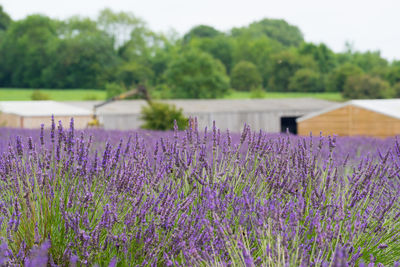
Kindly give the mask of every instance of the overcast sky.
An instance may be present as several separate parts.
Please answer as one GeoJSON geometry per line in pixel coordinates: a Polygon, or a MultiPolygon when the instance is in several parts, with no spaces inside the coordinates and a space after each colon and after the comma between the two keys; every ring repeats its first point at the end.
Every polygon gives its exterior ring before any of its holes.
{"type": "Polygon", "coordinates": [[[194,26],[200,24],[206,24],[223,31],[236,27],[244,26],[254,21],[264,18],[281,18],[299,27],[303,33],[306,41],[319,43],[324,42],[336,52],[343,51],[345,42],[349,41],[354,44],[355,49],[363,51],[370,50],[380,50],[383,57],[391,60],[396,59],[400,60],[400,0],[259,0],[120,0],[0,0],[0,4],[13,19],[20,19],[29,14],[38,13],[45,14],[53,18],[63,19],[73,15],[89,16],[95,18],[101,8],[109,7],[115,11],[129,11],[146,21],[151,29],[157,31],[167,31],[174,28],[181,35],[194,26]]]}

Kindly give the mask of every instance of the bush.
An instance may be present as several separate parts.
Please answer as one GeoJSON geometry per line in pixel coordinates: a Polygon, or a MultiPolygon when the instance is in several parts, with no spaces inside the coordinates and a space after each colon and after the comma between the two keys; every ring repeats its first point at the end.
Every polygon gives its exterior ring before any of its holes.
{"type": "Polygon", "coordinates": [[[37,101],[38,100],[50,100],[50,96],[48,94],[44,93],[39,90],[34,90],[32,94],[31,95],[31,100],[37,101]]]}
{"type": "Polygon", "coordinates": [[[342,94],[344,98],[353,99],[378,99],[387,98],[392,96],[392,92],[388,82],[384,81],[378,77],[373,77],[364,73],[363,75],[359,75],[351,76],[347,79],[344,86],[344,90],[342,94]]]}
{"type": "Polygon", "coordinates": [[[255,88],[250,91],[250,98],[256,99],[260,98],[264,98],[265,96],[265,90],[264,92],[263,88],[259,87],[257,88],[255,88]]]}
{"type": "Polygon", "coordinates": [[[400,82],[396,83],[393,87],[393,91],[392,89],[393,93],[393,97],[396,98],[400,98],[400,82]]]}
{"type": "Polygon", "coordinates": [[[241,91],[250,91],[256,88],[261,87],[262,78],[257,68],[253,63],[246,61],[242,61],[236,64],[232,71],[231,78],[231,86],[235,89],[241,91]]]}
{"type": "Polygon", "coordinates": [[[185,129],[188,123],[188,119],[182,114],[182,109],[177,109],[176,106],[158,102],[152,102],[147,106],[143,107],[141,113],[141,118],[145,123],[141,127],[142,129],[157,130],[163,130],[161,131],[172,130],[174,127],[174,121],[176,121],[179,129],[185,129]]]}
{"type": "Polygon", "coordinates": [[[84,100],[88,101],[89,100],[98,100],[98,98],[96,94],[87,94],[84,96],[84,100]]]}
{"type": "Polygon", "coordinates": [[[338,67],[331,72],[328,76],[326,87],[327,91],[332,92],[343,92],[345,83],[346,83],[347,78],[353,76],[357,75],[361,75],[363,73],[362,69],[357,66],[353,65],[349,63],[347,63],[338,67]]]}

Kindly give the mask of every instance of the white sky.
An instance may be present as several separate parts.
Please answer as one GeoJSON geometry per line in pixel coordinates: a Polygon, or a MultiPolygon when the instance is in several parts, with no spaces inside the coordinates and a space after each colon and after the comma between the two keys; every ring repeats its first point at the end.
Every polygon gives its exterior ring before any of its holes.
{"type": "Polygon", "coordinates": [[[306,41],[319,43],[324,42],[336,52],[343,51],[345,42],[349,41],[354,44],[355,49],[360,51],[373,50],[380,50],[382,56],[390,60],[396,59],[400,60],[400,0],[278,0],[175,0],[34,0],[0,0],[0,4],[13,19],[20,19],[29,14],[38,13],[45,14],[53,18],[63,19],[73,15],[89,16],[95,18],[101,8],[109,7],[115,11],[129,11],[146,21],[152,30],[165,32],[173,28],[181,34],[186,32],[195,25],[204,24],[212,26],[219,30],[225,31],[233,27],[245,26],[251,22],[265,18],[281,18],[299,27],[303,33],[306,41]]]}

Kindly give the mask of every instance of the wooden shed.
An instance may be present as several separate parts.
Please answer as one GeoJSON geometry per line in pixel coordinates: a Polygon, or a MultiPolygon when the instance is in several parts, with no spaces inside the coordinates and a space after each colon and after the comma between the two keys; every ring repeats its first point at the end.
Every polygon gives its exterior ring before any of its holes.
{"type": "Polygon", "coordinates": [[[70,118],[73,117],[75,128],[85,128],[90,121],[92,112],[86,109],[63,103],[52,101],[4,101],[0,103],[0,126],[19,128],[40,128],[41,124],[45,124],[45,128],[51,126],[51,116],[54,115],[56,123],[61,120],[64,127],[69,127],[70,118]]]}
{"type": "Polygon", "coordinates": [[[376,100],[352,100],[345,103],[341,104],[301,117],[297,119],[298,130],[298,134],[303,135],[309,135],[311,133],[318,136],[321,131],[325,135],[330,135],[335,134],[341,136],[371,136],[384,138],[400,134],[400,99],[378,99],[376,100]]]}

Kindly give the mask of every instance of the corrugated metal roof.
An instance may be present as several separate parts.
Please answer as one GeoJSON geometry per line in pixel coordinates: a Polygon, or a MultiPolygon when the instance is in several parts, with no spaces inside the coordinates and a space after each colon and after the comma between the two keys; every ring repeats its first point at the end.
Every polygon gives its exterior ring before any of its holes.
{"type": "MultiPolygon", "coordinates": [[[[300,111],[309,112],[325,108],[325,107],[335,105],[335,102],[317,99],[305,98],[295,98],[291,99],[244,99],[232,100],[218,99],[196,100],[165,100],[159,102],[163,102],[176,105],[177,108],[182,108],[185,113],[189,113],[230,112],[245,112],[268,111],[272,112],[287,111],[300,111]]],[[[101,107],[97,110],[97,114],[139,114],[143,105],[147,105],[145,101],[141,100],[126,100],[122,101],[115,101],[101,107]]],[[[80,102],[66,102],[72,105],[88,109],[90,109],[96,104],[102,102],[98,101],[84,101],[80,102]]]]}
{"type": "Polygon", "coordinates": [[[356,106],[380,113],[389,116],[399,119],[400,119],[400,99],[382,99],[380,100],[377,99],[373,100],[354,100],[350,101],[350,103],[356,106]]]}
{"type": "Polygon", "coordinates": [[[400,119],[400,99],[372,99],[370,100],[351,100],[345,103],[332,106],[317,112],[312,113],[297,119],[297,123],[320,115],[346,106],[353,105],[359,107],[378,113],[395,118],[400,119]]]}
{"type": "Polygon", "coordinates": [[[4,113],[13,114],[21,116],[30,116],[34,117],[43,116],[52,116],[50,115],[59,116],[90,116],[92,113],[92,111],[87,109],[63,103],[52,101],[2,101],[0,104],[0,111],[4,113]]]}

